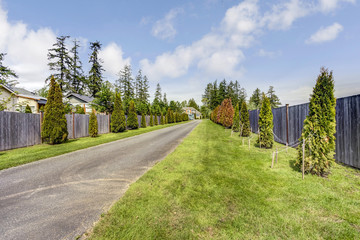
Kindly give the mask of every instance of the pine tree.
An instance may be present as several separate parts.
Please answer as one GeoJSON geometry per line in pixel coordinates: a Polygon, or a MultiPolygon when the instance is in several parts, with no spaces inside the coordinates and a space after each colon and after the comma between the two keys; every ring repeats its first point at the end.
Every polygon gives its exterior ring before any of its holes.
{"type": "Polygon", "coordinates": [[[71,76],[70,72],[71,60],[68,49],[67,48],[65,42],[69,37],[70,36],[61,36],[56,38],[57,42],[53,44],[54,48],[48,50],[48,59],[50,62],[48,63],[49,69],[56,72],[52,74],[52,75],[48,77],[47,81],[53,76],[56,78],[60,87],[61,91],[66,91],[70,90],[71,76]]]}
{"type": "Polygon", "coordinates": [[[97,42],[91,42],[90,44],[90,48],[92,51],[92,53],[90,57],[89,63],[91,63],[91,68],[89,72],[88,82],[88,86],[90,93],[92,97],[96,97],[96,93],[100,91],[103,81],[102,73],[104,70],[101,64],[103,62],[102,61],[99,57],[99,52],[101,49],[101,45],[99,41],[95,41],[97,42]]]}
{"type": "Polygon", "coordinates": [[[16,84],[17,83],[15,79],[11,80],[11,78],[18,78],[18,77],[14,71],[7,67],[3,65],[3,59],[6,54],[2,53],[0,53],[0,84],[4,84],[9,85],[11,86],[16,84]]]}
{"type": "Polygon", "coordinates": [[[271,107],[274,108],[276,108],[280,106],[281,105],[280,101],[278,97],[275,93],[274,88],[273,86],[270,86],[268,91],[267,94],[268,99],[269,97],[271,107]]]}
{"type": "Polygon", "coordinates": [[[269,99],[263,93],[262,100],[263,98],[262,103],[259,115],[259,128],[260,132],[259,133],[259,137],[257,140],[257,145],[258,143],[260,147],[268,148],[272,148],[274,142],[273,129],[273,116],[271,108],[269,99]]]}
{"type": "Polygon", "coordinates": [[[154,125],[157,126],[158,124],[158,118],[157,114],[154,114],[154,125]]]}
{"type": "Polygon", "coordinates": [[[142,113],[141,118],[141,128],[146,128],[146,120],[145,115],[146,114],[142,113]]]}
{"type": "Polygon", "coordinates": [[[155,95],[154,97],[153,104],[152,104],[154,109],[157,109],[158,107],[162,107],[163,103],[162,102],[162,97],[160,84],[158,82],[156,89],[155,95]]]}
{"type": "Polygon", "coordinates": [[[108,81],[105,81],[101,86],[100,91],[96,93],[96,96],[92,102],[93,107],[97,110],[96,111],[109,114],[113,111],[114,107],[114,95],[113,88],[112,84],[108,81]]]}
{"type": "Polygon", "coordinates": [[[235,112],[234,114],[233,121],[232,130],[235,132],[239,132],[240,130],[240,123],[239,108],[239,104],[237,104],[235,108],[235,112]]]}
{"type": "Polygon", "coordinates": [[[254,109],[259,109],[261,106],[261,92],[259,88],[256,88],[253,93],[251,97],[250,98],[250,103],[256,108],[254,109]]]}
{"type": "Polygon", "coordinates": [[[84,75],[84,73],[82,69],[82,62],[80,61],[79,52],[80,44],[79,46],[79,42],[76,38],[73,41],[73,46],[70,52],[73,55],[70,57],[71,63],[69,69],[71,80],[69,88],[70,91],[80,94],[84,94],[84,92],[86,85],[86,79],[84,75]]]}
{"type": "Polygon", "coordinates": [[[135,92],[134,79],[133,81],[131,66],[129,65],[125,65],[123,71],[122,69],[119,73],[119,78],[117,81],[117,87],[121,89],[123,96],[124,106],[126,110],[127,115],[128,113],[127,109],[128,110],[129,109],[130,101],[135,99],[135,92]]]}
{"type": "Polygon", "coordinates": [[[89,133],[90,137],[97,137],[98,135],[98,124],[97,117],[95,113],[95,111],[93,108],[92,111],[90,115],[89,122],[89,133]]]}
{"type": "Polygon", "coordinates": [[[154,124],[152,112],[150,112],[150,120],[149,124],[151,127],[155,125],[154,124]]]}
{"type": "Polygon", "coordinates": [[[250,128],[249,111],[248,113],[247,105],[245,101],[242,102],[240,117],[240,120],[241,136],[246,137],[250,136],[251,129],[250,128]]]}
{"type": "Polygon", "coordinates": [[[316,84],[311,95],[309,107],[309,113],[305,120],[302,134],[299,140],[297,165],[301,170],[302,162],[302,143],[305,138],[305,155],[304,168],[305,172],[321,176],[325,176],[330,173],[330,167],[334,162],[335,140],[336,124],[335,113],[336,100],[334,96],[334,83],[332,71],[329,72],[328,69],[321,68],[321,71],[317,79],[316,84]]]}
{"type": "Polygon", "coordinates": [[[125,114],[123,109],[121,97],[121,93],[120,92],[116,92],[115,95],[114,110],[111,116],[111,131],[115,133],[122,132],[126,130],[126,125],[125,114]]]}
{"type": "Polygon", "coordinates": [[[161,111],[160,120],[160,125],[164,125],[164,117],[162,112],[161,111]]]}
{"type": "Polygon", "coordinates": [[[68,134],[67,127],[67,122],[65,116],[64,105],[62,101],[62,94],[61,89],[58,83],[56,82],[53,76],[50,81],[50,85],[49,92],[47,100],[47,104],[45,105],[45,109],[44,118],[42,126],[42,131],[41,133],[43,141],[44,141],[50,144],[58,144],[67,141],[68,134]]]}
{"type": "Polygon", "coordinates": [[[129,103],[128,116],[127,120],[127,124],[128,128],[133,129],[138,129],[139,126],[137,117],[135,105],[133,100],[132,99],[129,103]]]}

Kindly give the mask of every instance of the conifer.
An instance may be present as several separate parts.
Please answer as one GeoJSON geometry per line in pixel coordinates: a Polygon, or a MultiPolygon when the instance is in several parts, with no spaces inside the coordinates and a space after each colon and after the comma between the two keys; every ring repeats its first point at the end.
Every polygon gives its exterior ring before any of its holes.
{"type": "Polygon", "coordinates": [[[154,114],[154,125],[157,126],[158,124],[158,118],[157,114],[154,114]]]}
{"type": "Polygon", "coordinates": [[[141,120],[141,128],[146,128],[146,122],[145,115],[146,114],[142,113],[141,120]]]}
{"type": "Polygon", "coordinates": [[[334,81],[332,72],[325,68],[321,68],[321,71],[317,79],[316,84],[311,95],[309,107],[309,113],[305,120],[302,134],[299,140],[300,142],[298,149],[298,156],[296,164],[301,170],[302,162],[302,144],[304,138],[305,140],[305,149],[304,168],[305,172],[321,176],[325,176],[329,174],[331,165],[334,163],[335,139],[336,126],[335,113],[336,100],[334,96],[334,81]]]}
{"type": "Polygon", "coordinates": [[[131,100],[129,104],[128,114],[127,123],[127,127],[131,129],[137,129],[139,126],[136,112],[135,105],[133,100],[131,100]]]}
{"type": "Polygon", "coordinates": [[[25,113],[32,113],[31,107],[27,104],[25,109],[25,113]]]}
{"type": "Polygon", "coordinates": [[[97,137],[98,135],[98,123],[96,113],[95,115],[95,111],[93,108],[89,118],[89,133],[90,137],[97,137]]]}
{"type": "Polygon", "coordinates": [[[235,108],[235,112],[234,114],[233,121],[232,130],[235,132],[239,132],[240,130],[240,123],[239,108],[239,104],[237,104],[235,108]]]}
{"type": "Polygon", "coordinates": [[[67,127],[67,123],[65,115],[64,105],[62,101],[62,93],[59,84],[56,82],[54,77],[51,77],[49,91],[47,100],[47,104],[45,105],[45,109],[44,118],[42,126],[42,131],[41,133],[43,141],[44,141],[50,144],[58,144],[67,141],[68,134],[67,127]]]}
{"type": "Polygon", "coordinates": [[[125,115],[122,105],[121,94],[120,92],[116,92],[115,95],[114,110],[111,116],[111,131],[115,133],[122,132],[126,130],[126,126],[125,115]]]}
{"type": "Polygon", "coordinates": [[[155,125],[154,124],[152,112],[150,112],[150,123],[149,124],[151,127],[155,125]]]}
{"type": "Polygon", "coordinates": [[[249,113],[247,107],[247,105],[245,101],[242,102],[240,117],[240,120],[241,136],[246,137],[250,136],[250,126],[249,113]]]}
{"type": "Polygon", "coordinates": [[[259,115],[259,127],[260,133],[259,131],[260,136],[257,140],[257,145],[258,143],[260,147],[268,148],[272,148],[274,142],[273,131],[273,116],[269,99],[263,93],[263,98],[259,115]]]}
{"type": "Polygon", "coordinates": [[[162,112],[161,111],[160,120],[160,125],[164,125],[164,117],[162,112]]]}

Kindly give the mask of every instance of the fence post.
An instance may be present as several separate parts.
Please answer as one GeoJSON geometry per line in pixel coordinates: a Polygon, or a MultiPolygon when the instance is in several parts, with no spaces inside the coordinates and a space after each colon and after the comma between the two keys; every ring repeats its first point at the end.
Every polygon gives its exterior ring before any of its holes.
{"type": "Polygon", "coordinates": [[[302,156],[302,179],[304,179],[304,168],[305,154],[305,139],[303,139],[302,152],[303,153],[302,156]]]}
{"type": "Polygon", "coordinates": [[[73,126],[72,127],[73,139],[75,139],[75,113],[72,113],[72,124],[73,126]]]}

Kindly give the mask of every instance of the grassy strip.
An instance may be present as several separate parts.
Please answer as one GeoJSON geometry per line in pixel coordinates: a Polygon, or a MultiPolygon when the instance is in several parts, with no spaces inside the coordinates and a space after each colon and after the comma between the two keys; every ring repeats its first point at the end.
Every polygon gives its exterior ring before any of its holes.
{"type": "Polygon", "coordinates": [[[24,164],[43,159],[56,156],[78,150],[102,144],[137,135],[172,126],[183,123],[185,122],[169,124],[144,128],[140,128],[135,130],[131,130],[121,133],[114,133],[102,134],[95,138],[87,137],[75,139],[71,139],[65,143],[57,145],[50,145],[46,144],[36,145],[28,147],[16,149],[0,152],[0,170],[24,164]]]}
{"type": "Polygon", "coordinates": [[[256,136],[252,138],[250,152],[246,141],[242,146],[242,139],[235,135],[230,136],[230,130],[225,130],[220,126],[208,121],[203,121],[177,148],[173,153],[155,166],[129,188],[124,197],[117,202],[95,227],[89,239],[256,239],[360,239],[360,171],[339,165],[335,165],[329,178],[324,178],[308,175],[302,181],[301,173],[293,169],[293,162],[296,157],[296,150],[292,149],[279,153],[279,160],[273,169],[270,168],[272,150],[261,149],[254,147],[256,136]]]}

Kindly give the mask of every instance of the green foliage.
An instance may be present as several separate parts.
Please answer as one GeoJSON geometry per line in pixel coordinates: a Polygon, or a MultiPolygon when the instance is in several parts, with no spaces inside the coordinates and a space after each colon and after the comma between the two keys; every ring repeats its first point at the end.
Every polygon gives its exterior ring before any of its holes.
{"type": "Polygon", "coordinates": [[[83,107],[79,105],[76,105],[75,108],[75,112],[73,113],[80,114],[85,114],[85,111],[83,107]]]}
{"type": "Polygon", "coordinates": [[[141,128],[146,128],[146,120],[145,115],[146,114],[142,113],[141,118],[141,128]]]}
{"type": "Polygon", "coordinates": [[[166,124],[170,123],[168,121],[168,114],[165,114],[165,124],[166,124]]]}
{"type": "Polygon", "coordinates": [[[90,48],[92,52],[90,56],[89,63],[91,64],[91,68],[89,72],[88,81],[88,86],[90,93],[92,97],[96,97],[97,92],[99,92],[101,88],[103,81],[102,73],[104,70],[101,64],[101,60],[102,61],[99,57],[99,52],[101,49],[101,45],[99,41],[95,41],[97,42],[91,42],[90,44],[90,48]]]}
{"type": "Polygon", "coordinates": [[[170,123],[174,123],[174,116],[173,112],[169,107],[168,109],[166,117],[167,115],[167,122],[170,123]]]}
{"type": "Polygon", "coordinates": [[[111,116],[111,131],[115,133],[122,132],[126,130],[126,125],[125,114],[122,106],[121,93],[117,91],[115,95],[114,110],[111,116]]]}
{"type": "Polygon", "coordinates": [[[71,80],[69,86],[70,91],[80,94],[84,94],[87,86],[87,82],[86,78],[82,69],[82,62],[80,61],[79,52],[80,44],[79,46],[79,42],[76,38],[73,41],[73,46],[70,52],[71,52],[71,63],[69,67],[70,77],[71,75],[71,80]]]}
{"type": "Polygon", "coordinates": [[[163,114],[161,111],[160,118],[160,125],[164,125],[164,120],[165,122],[163,114]]]}
{"type": "Polygon", "coordinates": [[[27,104],[25,109],[25,113],[32,113],[31,107],[27,104]]]}
{"type": "Polygon", "coordinates": [[[130,65],[125,65],[123,70],[120,71],[119,78],[117,81],[117,87],[120,88],[123,95],[124,108],[127,110],[125,114],[129,114],[128,110],[130,105],[130,101],[134,99],[135,99],[134,82],[134,80],[132,76],[132,70],[130,65]]]}
{"type": "Polygon", "coordinates": [[[240,122],[241,132],[241,136],[246,137],[250,136],[251,132],[250,125],[249,113],[248,111],[246,102],[245,101],[243,102],[242,103],[240,115],[240,122]]]}
{"type": "Polygon", "coordinates": [[[154,121],[152,113],[150,113],[150,120],[149,124],[151,127],[154,126],[154,121]]]}
{"type": "Polygon", "coordinates": [[[99,112],[105,112],[106,114],[110,114],[113,110],[114,109],[114,105],[113,101],[114,97],[113,87],[111,83],[107,81],[101,85],[100,91],[96,93],[96,97],[94,99],[92,103],[92,106],[99,112]]]}
{"type": "Polygon", "coordinates": [[[239,104],[237,104],[235,108],[235,112],[234,114],[233,121],[232,130],[235,132],[239,132],[240,130],[240,123],[239,108],[239,104]]]}
{"type": "Polygon", "coordinates": [[[336,100],[334,96],[334,81],[332,72],[322,67],[321,71],[317,79],[316,84],[311,95],[309,109],[309,114],[305,120],[302,134],[299,140],[300,144],[298,147],[298,156],[296,165],[301,169],[302,161],[302,142],[305,138],[305,157],[304,166],[305,172],[321,176],[327,176],[330,172],[330,168],[334,162],[335,140],[336,124],[335,113],[336,100]]]}
{"type": "Polygon", "coordinates": [[[3,59],[6,54],[2,53],[0,53],[0,84],[14,85],[17,83],[16,80],[12,79],[11,81],[11,78],[18,78],[17,74],[14,71],[7,67],[3,65],[3,59]]]}
{"type": "Polygon", "coordinates": [[[135,105],[133,100],[131,100],[129,104],[128,114],[127,123],[128,128],[133,129],[138,129],[139,126],[136,112],[135,105]]]}
{"type": "Polygon", "coordinates": [[[269,97],[271,108],[276,108],[280,106],[281,104],[281,103],[278,97],[275,93],[274,88],[273,86],[270,86],[268,91],[267,94],[268,99],[269,97]]]}
{"type": "Polygon", "coordinates": [[[273,116],[271,108],[269,99],[263,93],[263,98],[261,107],[259,115],[259,137],[257,140],[257,145],[258,143],[260,147],[268,148],[272,148],[274,143],[273,128],[273,116]]]}
{"type": "Polygon", "coordinates": [[[195,102],[194,98],[191,98],[188,102],[187,107],[192,107],[199,111],[200,109],[199,105],[197,105],[196,100],[195,102]]]}
{"type": "Polygon", "coordinates": [[[250,96],[250,101],[249,101],[251,105],[252,105],[256,108],[254,109],[259,109],[261,106],[261,100],[262,102],[261,96],[261,92],[259,88],[256,88],[253,93],[251,97],[250,96]]]}
{"type": "Polygon", "coordinates": [[[154,114],[154,125],[157,126],[158,124],[158,119],[157,114],[154,114]]]}
{"type": "Polygon", "coordinates": [[[89,133],[90,137],[97,137],[98,135],[98,124],[97,117],[95,113],[95,111],[93,108],[92,111],[90,115],[89,122],[89,133]]]}
{"type": "Polygon", "coordinates": [[[49,96],[48,94],[47,103],[45,106],[44,118],[42,126],[42,131],[41,133],[43,141],[44,141],[50,144],[58,144],[67,141],[68,134],[67,127],[67,122],[65,116],[64,105],[62,101],[62,93],[59,85],[53,76],[50,81],[49,96]]]}
{"type": "Polygon", "coordinates": [[[196,113],[194,113],[194,118],[196,121],[197,118],[196,113]]]}

